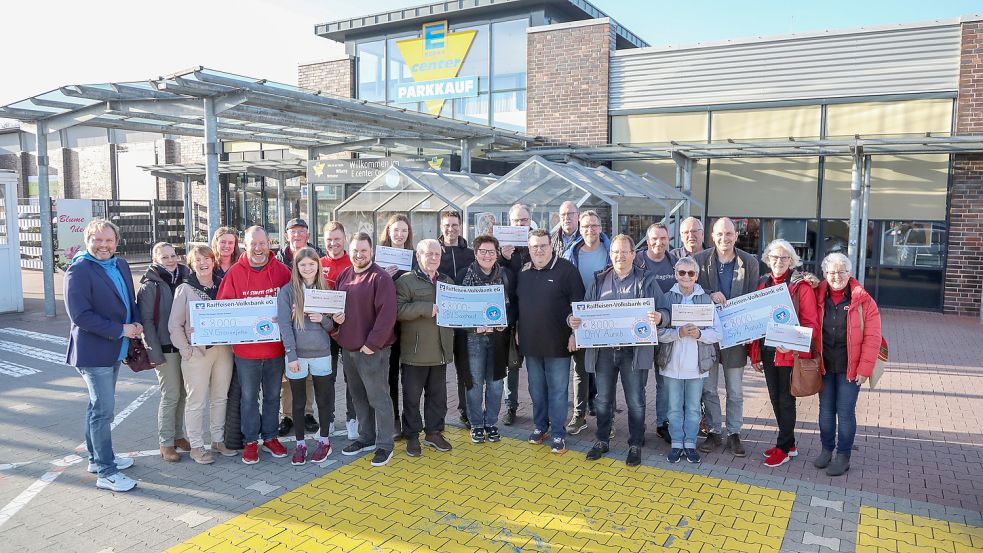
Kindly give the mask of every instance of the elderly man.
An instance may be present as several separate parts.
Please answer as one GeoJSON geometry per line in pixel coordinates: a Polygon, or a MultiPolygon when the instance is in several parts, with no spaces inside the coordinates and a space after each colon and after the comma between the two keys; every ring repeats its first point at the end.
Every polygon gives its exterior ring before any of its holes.
{"type": "MultiPolygon", "coordinates": [[[[277,252],[276,258],[288,268],[292,268],[294,253],[305,247],[310,247],[315,249],[321,257],[325,253],[315,245],[309,242],[309,228],[307,222],[300,218],[294,218],[287,222],[284,238],[285,246],[277,252]]],[[[293,421],[289,415],[292,411],[292,393],[287,379],[285,377],[281,384],[281,418],[278,430],[278,436],[286,436],[292,431],[293,421]]],[[[319,428],[318,424],[313,415],[313,403],[314,393],[312,376],[308,376],[306,380],[307,394],[307,403],[305,407],[304,427],[306,432],[316,432],[319,428]]]]}
{"type": "MultiPolygon", "coordinates": [[[[705,250],[693,256],[700,267],[698,283],[709,294],[714,303],[724,305],[728,299],[749,293],[757,289],[759,277],[759,261],[751,254],[735,247],[738,234],[734,222],[729,218],[723,217],[714,222],[712,236],[715,248],[705,250]]],[[[726,391],[726,429],[728,434],[726,446],[735,456],[743,457],[747,454],[740,438],[743,422],[743,372],[748,360],[748,348],[742,344],[721,350],[721,365],[713,368],[705,380],[703,398],[709,433],[697,449],[705,453],[716,450],[723,442],[721,432],[723,427],[720,400],[718,394],[719,374],[723,368],[726,391]]]]}
{"type": "MultiPolygon", "coordinates": [[[[617,382],[620,377],[628,412],[629,434],[626,464],[631,467],[641,464],[641,448],[644,442],[645,424],[644,376],[653,365],[656,345],[592,348],[585,350],[586,370],[595,375],[598,393],[595,403],[597,415],[596,441],[586,457],[589,461],[597,460],[609,451],[609,443],[614,414],[614,400],[617,382]]],[[[648,322],[653,325],[652,336],[656,335],[654,326],[665,326],[670,314],[668,310],[657,311],[654,306],[660,303],[663,293],[655,279],[655,275],[634,264],[635,259],[634,242],[628,235],[619,234],[611,242],[610,257],[612,266],[592,276],[584,301],[599,301],[653,298],[653,309],[648,315],[648,322]]],[[[578,329],[582,320],[570,316],[570,328],[578,329]]]]}
{"type": "Polygon", "coordinates": [[[82,377],[88,389],[89,401],[86,414],[85,435],[89,473],[98,473],[95,487],[120,492],[130,491],[137,483],[120,471],[133,465],[132,457],[115,457],[112,444],[111,426],[114,416],[116,385],[121,362],[126,358],[130,340],[139,337],[143,331],[139,310],[136,305],[132,275],[128,263],[115,255],[119,238],[119,229],[106,219],[93,219],[83,231],[86,248],[75,255],[66,273],[64,285],[64,300],[70,323],[70,332],[67,361],[82,377]]]}
{"type": "MultiPolygon", "coordinates": [[[[514,424],[518,406],[519,367],[508,366],[504,399],[507,410],[503,418],[503,423],[508,426],[514,424]]],[[[525,263],[531,262],[528,246],[510,246],[503,246],[499,264],[509,269],[513,275],[517,275],[525,263]]],[[[515,227],[520,226],[531,227],[531,216],[528,206],[519,203],[512,205],[509,211],[510,225],[515,227]]]]}
{"type": "MultiPolygon", "coordinates": [[[[277,438],[277,416],[279,411],[280,385],[285,369],[285,351],[281,341],[232,345],[241,391],[240,416],[245,445],[242,456],[242,463],[253,464],[259,461],[257,439],[262,437],[263,447],[274,457],[286,457],[287,451],[277,438]],[[262,390],[262,410],[258,407],[262,390]]],[[[221,283],[217,296],[218,300],[271,297],[276,297],[278,290],[290,280],[290,270],[272,255],[267,234],[262,227],[254,226],[247,229],[244,234],[245,252],[229,270],[221,283]]]]}
{"type": "Polygon", "coordinates": [[[451,278],[438,272],[441,254],[440,243],[433,239],[425,239],[416,244],[417,268],[402,275],[396,282],[397,319],[400,323],[401,359],[403,402],[402,429],[407,441],[407,455],[420,456],[422,452],[419,436],[420,430],[425,432],[424,444],[442,452],[449,451],[452,445],[442,435],[447,409],[446,367],[453,359],[454,334],[451,328],[437,326],[436,285],[438,281],[450,284],[454,282],[451,278]],[[424,417],[420,413],[421,397],[425,394],[424,417]]]}
{"type": "Polygon", "coordinates": [[[359,436],[341,451],[345,455],[356,455],[364,451],[376,450],[371,461],[372,466],[384,466],[393,456],[394,412],[389,393],[388,372],[391,347],[395,340],[396,306],[395,286],[391,277],[385,270],[373,262],[374,255],[372,238],[364,232],[356,232],[351,239],[348,250],[353,265],[341,272],[334,288],[347,293],[345,312],[332,316],[337,326],[332,335],[343,350],[343,367],[356,412],[359,436]]]}
{"type": "Polygon", "coordinates": [[[528,244],[532,261],[524,266],[517,279],[518,340],[519,352],[525,357],[535,428],[529,439],[530,443],[541,444],[550,438],[551,452],[561,454],[566,452],[564,423],[567,413],[570,355],[576,348],[571,330],[567,324],[567,318],[572,312],[571,302],[582,301],[584,294],[583,281],[571,263],[553,253],[548,233],[542,228],[530,232],[528,244]]]}
{"type": "Polygon", "coordinates": [[[683,245],[670,251],[670,255],[677,259],[694,255],[704,250],[704,231],[703,226],[700,220],[694,217],[688,217],[682,223],[680,227],[680,237],[683,245]]]}
{"type": "Polygon", "coordinates": [[[571,201],[565,201],[560,205],[559,212],[559,228],[551,235],[551,242],[553,253],[557,256],[562,256],[569,246],[580,236],[579,219],[580,216],[579,209],[575,203],[571,201]]]}
{"type": "MultiPolygon", "coordinates": [[[[578,270],[586,291],[589,287],[595,274],[606,267],[609,259],[610,241],[605,233],[601,232],[601,221],[599,216],[593,209],[580,213],[578,225],[580,236],[573,241],[563,254],[564,258],[570,261],[578,270]]],[[[579,350],[574,353],[574,414],[567,426],[567,432],[572,435],[578,434],[587,426],[586,415],[594,410],[593,400],[597,393],[593,375],[588,373],[585,364],[585,351],[579,350]]]]}

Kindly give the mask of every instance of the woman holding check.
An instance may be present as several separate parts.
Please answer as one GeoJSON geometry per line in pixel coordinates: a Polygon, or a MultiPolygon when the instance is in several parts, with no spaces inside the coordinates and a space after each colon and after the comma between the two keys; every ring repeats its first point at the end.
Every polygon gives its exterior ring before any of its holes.
{"type": "MultiPolygon", "coordinates": [[[[384,228],[378,244],[382,246],[409,250],[413,253],[414,249],[410,220],[405,214],[397,213],[389,218],[384,228]]],[[[391,347],[389,362],[389,389],[395,417],[395,431],[397,439],[402,437],[399,403],[400,387],[400,340],[396,341],[391,347]]],[[[395,265],[390,265],[383,268],[395,281],[408,271],[399,268],[395,265]]],[[[400,336],[400,323],[396,322],[394,332],[396,336],[400,336]]],[[[416,257],[414,253],[411,264],[414,269],[417,264],[416,257]]]]}
{"type": "MultiPolygon", "coordinates": [[[[324,462],[331,452],[329,433],[330,424],[329,415],[332,411],[334,379],[330,378],[332,372],[329,332],[333,327],[332,317],[319,313],[305,312],[305,289],[330,290],[321,268],[320,258],[314,248],[305,247],[295,253],[290,281],[280,289],[277,297],[278,309],[278,322],[287,360],[286,376],[289,381],[292,394],[292,410],[293,420],[303,420],[306,401],[306,376],[312,375],[319,422],[320,434],[311,461],[317,463],[324,462]]],[[[307,450],[304,425],[297,423],[294,427],[297,444],[291,460],[292,465],[298,466],[306,463],[307,450]]]]}
{"type": "Polygon", "coordinates": [[[779,430],[775,447],[769,449],[764,452],[766,459],[764,464],[769,467],[778,467],[798,455],[795,444],[794,429],[796,421],[796,407],[795,398],[791,393],[791,375],[795,355],[808,359],[816,349],[815,344],[821,332],[814,291],[802,273],[795,269],[803,263],[790,243],[783,239],[776,239],[769,244],[763,253],[763,258],[771,272],[761,277],[758,284],[759,290],[785,283],[789,289],[800,325],[812,329],[812,346],[808,352],[794,352],[782,347],[775,348],[764,345],[763,340],[755,340],[750,346],[749,351],[753,368],[759,372],[763,371],[779,430]]]}

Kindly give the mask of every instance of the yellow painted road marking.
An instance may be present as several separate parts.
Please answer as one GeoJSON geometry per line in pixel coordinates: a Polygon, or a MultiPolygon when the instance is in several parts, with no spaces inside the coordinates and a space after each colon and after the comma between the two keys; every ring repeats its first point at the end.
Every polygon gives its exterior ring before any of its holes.
{"type": "Polygon", "coordinates": [[[898,553],[917,552],[976,553],[983,551],[983,528],[966,525],[933,518],[861,506],[857,540],[857,553],[874,553],[887,552],[898,553]]]}
{"type": "Polygon", "coordinates": [[[367,458],[354,461],[172,548],[171,552],[272,551],[488,552],[635,551],[661,548],[688,551],[776,551],[780,546],[796,494],[703,476],[643,466],[629,469],[622,460],[607,458],[588,463],[581,454],[551,455],[548,448],[510,439],[493,444],[470,444],[467,431],[452,430],[446,434],[456,446],[451,452],[439,453],[427,449],[421,458],[409,458],[400,450],[387,467],[371,467],[367,458]]]}

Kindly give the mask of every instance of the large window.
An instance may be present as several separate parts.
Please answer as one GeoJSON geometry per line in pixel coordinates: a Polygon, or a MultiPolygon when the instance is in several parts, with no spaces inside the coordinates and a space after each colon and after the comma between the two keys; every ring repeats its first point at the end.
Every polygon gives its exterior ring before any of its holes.
{"type": "Polygon", "coordinates": [[[356,48],[358,85],[357,89],[359,98],[375,102],[385,101],[386,97],[385,81],[386,77],[385,67],[386,51],[386,41],[380,40],[358,44],[356,48]]]}

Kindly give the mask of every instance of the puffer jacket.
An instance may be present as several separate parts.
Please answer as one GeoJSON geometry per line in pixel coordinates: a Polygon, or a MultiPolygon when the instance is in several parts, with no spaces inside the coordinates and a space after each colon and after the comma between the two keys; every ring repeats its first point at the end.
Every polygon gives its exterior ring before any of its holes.
{"type": "MultiPolygon", "coordinates": [[[[453,362],[454,333],[452,328],[438,327],[433,316],[433,307],[436,302],[436,286],[425,273],[418,269],[406,273],[396,281],[396,311],[397,319],[400,323],[400,342],[401,362],[408,365],[421,366],[432,366],[446,364],[453,362]]],[[[438,273],[438,281],[453,285],[453,280],[445,274],[438,273]]]]}
{"type": "MultiPolygon", "coordinates": [[[[858,374],[867,377],[871,376],[879,354],[882,341],[882,325],[878,307],[873,299],[856,279],[851,277],[848,284],[851,296],[850,304],[847,309],[847,380],[856,380],[858,374]],[[861,309],[863,314],[863,328],[861,333],[861,309]]],[[[829,289],[829,284],[825,280],[815,289],[819,324],[824,320],[825,302],[829,289]]],[[[818,352],[822,354],[822,336],[818,341],[818,352]]]]}
{"type": "MultiPolygon", "coordinates": [[[[797,296],[798,310],[796,314],[799,320],[799,326],[813,328],[813,347],[812,351],[816,351],[816,343],[822,341],[821,330],[822,319],[817,318],[816,300],[814,291],[799,271],[792,271],[790,276],[786,277],[788,288],[794,300],[797,296]]],[[[811,358],[812,352],[782,352],[775,350],[775,367],[793,367],[795,354],[802,358],[811,358]]],[[[753,364],[761,362],[761,353],[763,345],[763,338],[752,342],[749,346],[749,355],[753,364]]],[[[776,285],[770,272],[759,279],[759,290],[776,285]]]]}
{"type": "MultiPolygon", "coordinates": [[[[150,265],[141,280],[141,285],[136,302],[143,321],[144,331],[144,340],[151,362],[155,364],[165,364],[164,351],[164,346],[173,346],[172,341],[168,327],[168,323],[174,299],[174,293],[170,285],[163,280],[154,265],[150,265]],[[155,320],[154,316],[155,308],[158,315],[155,320]]],[[[179,283],[183,282],[190,273],[189,269],[184,265],[179,264],[177,268],[179,283]]]]}

